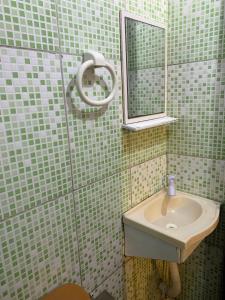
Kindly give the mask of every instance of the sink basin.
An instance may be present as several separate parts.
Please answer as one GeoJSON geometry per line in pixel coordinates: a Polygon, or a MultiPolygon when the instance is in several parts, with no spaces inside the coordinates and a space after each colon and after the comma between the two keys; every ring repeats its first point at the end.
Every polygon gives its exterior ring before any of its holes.
{"type": "Polygon", "coordinates": [[[176,196],[167,196],[166,190],[163,190],[147,199],[124,214],[123,219],[125,231],[125,254],[131,256],[141,256],[159,259],[164,259],[170,261],[183,262],[188,257],[204,238],[210,234],[216,227],[218,223],[220,206],[217,202],[204,198],[190,194],[177,191],[176,196]]]}

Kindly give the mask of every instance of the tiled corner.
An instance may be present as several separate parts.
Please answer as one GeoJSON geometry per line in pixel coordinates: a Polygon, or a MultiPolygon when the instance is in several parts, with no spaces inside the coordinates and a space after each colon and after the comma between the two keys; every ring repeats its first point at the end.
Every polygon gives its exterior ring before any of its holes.
{"type": "Polygon", "coordinates": [[[76,239],[73,195],[69,194],[54,201],[51,201],[38,207],[18,215],[0,223],[0,245],[1,261],[0,298],[6,300],[12,300],[39,299],[41,296],[57,286],[67,282],[75,282],[80,284],[77,243],[76,239]]]}
{"type": "Polygon", "coordinates": [[[141,131],[135,132],[131,132],[129,135],[130,160],[130,165],[133,166],[144,162],[152,159],[159,156],[166,154],[167,136],[167,131],[166,127],[162,126],[162,127],[148,129],[141,131]]]}
{"type": "Polygon", "coordinates": [[[60,68],[60,64],[58,55],[41,52],[7,48],[0,48],[1,58],[0,77],[1,135],[0,149],[2,154],[1,163],[1,208],[0,217],[2,218],[11,216],[67,193],[72,189],[70,166],[65,115],[60,68]]]}
{"type": "Polygon", "coordinates": [[[182,155],[197,156],[215,159],[225,159],[225,103],[224,99],[225,91],[225,60],[219,61],[215,60],[176,65],[168,67],[168,110],[170,115],[178,118],[178,122],[174,125],[169,126],[168,145],[168,152],[182,155]]]}
{"type": "Polygon", "coordinates": [[[123,247],[122,236],[122,213],[131,207],[130,186],[129,170],[124,172],[111,176],[75,191],[75,202],[77,217],[78,238],[79,242],[81,269],[82,281],[84,286],[88,291],[92,291],[114,272],[122,263],[122,251],[123,247]]]}
{"type": "Polygon", "coordinates": [[[123,8],[123,0],[117,0],[111,1],[103,0],[93,1],[89,0],[87,1],[77,0],[58,0],[59,29],[62,53],[70,53],[78,55],[82,55],[86,51],[90,49],[91,50],[99,51],[109,59],[119,60],[120,56],[120,45],[119,22],[119,10],[123,8]]]}
{"type": "Polygon", "coordinates": [[[103,291],[107,291],[109,294],[113,296],[115,300],[124,300],[124,277],[123,266],[121,266],[109,277],[103,282],[102,282],[100,286],[93,291],[93,296],[96,297],[102,293],[103,291]]]}
{"type": "Polygon", "coordinates": [[[163,184],[166,174],[167,164],[166,159],[166,155],[161,156],[138,165],[131,168],[131,174],[132,196],[132,206],[136,205],[143,200],[147,198],[158,191],[163,188],[163,184]]]}
{"type": "Polygon", "coordinates": [[[57,51],[59,48],[59,44],[57,22],[55,0],[40,0],[24,1],[20,0],[16,1],[12,0],[1,0],[0,11],[0,45],[39,49],[37,50],[57,51]]]}
{"type": "Polygon", "coordinates": [[[224,259],[224,255],[223,250],[216,247],[208,244],[203,241],[200,245],[192,254],[187,260],[186,262],[180,265],[180,270],[182,290],[180,296],[179,294],[178,300],[197,299],[221,299],[223,284],[221,279],[223,274],[224,259]]]}
{"type": "Polygon", "coordinates": [[[168,1],[166,0],[160,0],[162,1],[156,0],[141,0],[143,1],[137,0],[126,0],[126,10],[127,10],[132,13],[142,16],[148,19],[152,19],[158,21],[162,23],[167,24],[168,18],[168,1]]]}
{"type": "MultiPolygon", "coordinates": [[[[115,97],[109,105],[104,107],[98,108],[88,106],[82,101],[77,91],[75,83],[75,78],[80,62],[80,57],[69,55],[63,55],[63,65],[67,105],[68,107],[68,117],[70,136],[72,164],[73,169],[74,187],[77,188],[101,179],[125,169],[129,166],[129,155],[128,132],[121,129],[122,117],[121,85],[119,84],[117,93],[115,97]]],[[[112,80],[105,68],[96,69],[95,74],[91,71],[87,73],[84,84],[84,88],[90,97],[96,100],[100,100],[104,98],[111,88],[112,80]]],[[[110,61],[114,66],[117,72],[118,82],[120,82],[120,64],[110,61]]]]}
{"type": "Polygon", "coordinates": [[[210,159],[187,156],[183,156],[174,154],[168,154],[168,174],[175,174],[176,178],[176,183],[177,189],[205,197],[222,202],[224,202],[225,198],[225,160],[214,160],[210,159]]]}
{"type": "Polygon", "coordinates": [[[134,257],[128,261],[125,265],[125,278],[126,300],[150,300],[148,299],[161,300],[162,296],[159,286],[160,282],[163,281],[169,284],[169,274],[168,263],[163,261],[158,260],[154,260],[138,257],[134,257]]]}
{"type": "Polygon", "coordinates": [[[169,0],[169,19],[168,42],[168,60],[169,64],[174,64],[188,62],[209,60],[212,59],[225,58],[225,50],[224,29],[225,15],[224,0],[215,0],[211,1],[207,0],[169,0]]]}
{"type": "Polygon", "coordinates": [[[216,247],[220,249],[223,249],[225,242],[225,204],[225,198],[224,198],[220,206],[220,211],[219,222],[215,231],[211,234],[205,239],[205,242],[210,245],[216,247]]]}

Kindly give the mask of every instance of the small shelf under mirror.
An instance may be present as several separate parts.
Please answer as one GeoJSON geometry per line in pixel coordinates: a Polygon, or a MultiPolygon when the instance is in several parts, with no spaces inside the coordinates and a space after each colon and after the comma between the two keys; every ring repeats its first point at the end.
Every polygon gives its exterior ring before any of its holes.
{"type": "Polygon", "coordinates": [[[124,124],[123,123],[122,128],[132,131],[137,131],[149,128],[162,126],[165,125],[176,122],[177,120],[177,118],[170,117],[168,116],[164,116],[166,117],[156,118],[158,119],[153,119],[145,121],[137,122],[136,123],[124,124]]]}

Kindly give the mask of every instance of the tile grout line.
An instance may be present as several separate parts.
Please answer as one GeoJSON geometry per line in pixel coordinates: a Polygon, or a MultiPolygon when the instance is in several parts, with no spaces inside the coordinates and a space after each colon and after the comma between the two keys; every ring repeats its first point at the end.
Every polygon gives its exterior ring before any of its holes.
{"type": "MultiPolygon", "coordinates": [[[[41,204],[27,209],[10,216],[2,219],[0,222],[1,223],[17,216],[37,208],[48,203],[50,203],[70,194],[78,191],[81,189],[99,182],[105,179],[111,178],[112,177],[123,172],[128,171],[129,173],[130,181],[130,185],[132,184],[131,181],[131,169],[147,162],[161,157],[165,155],[166,155],[167,157],[168,153],[163,153],[163,154],[156,156],[155,156],[148,160],[146,160],[134,165],[130,165],[126,168],[124,168],[106,176],[106,177],[98,179],[98,180],[80,186],[76,188],[73,188],[67,192],[54,198],[55,199],[48,200],[45,202],[41,203],[41,204]]],[[[132,205],[132,191],[130,196],[131,202],[132,205]]]]}
{"type": "MultiPolygon", "coordinates": [[[[74,184],[73,171],[72,160],[72,156],[70,139],[70,135],[68,118],[68,114],[66,98],[65,83],[63,69],[63,60],[62,62],[63,56],[61,52],[62,48],[61,36],[60,33],[59,20],[58,5],[58,1],[56,0],[55,3],[56,11],[56,15],[58,34],[59,43],[60,61],[60,66],[62,82],[62,87],[64,104],[66,123],[67,128],[68,144],[68,148],[70,160],[71,177],[72,189],[73,206],[75,219],[75,228],[77,244],[78,261],[79,267],[79,274],[81,286],[83,286],[82,274],[81,263],[81,252],[78,234],[77,217],[77,213],[75,201],[74,184]]],[[[74,242],[74,246],[76,246],[75,244],[74,242]]]]}
{"type": "Polygon", "coordinates": [[[6,48],[20,50],[32,51],[36,52],[40,52],[54,54],[60,54],[60,51],[47,50],[39,49],[25,47],[15,46],[5,45],[1,44],[0,47],[1,48],[6,48]]]}
{"type": "MultiPolygon", "coordinates": [[[[82,52],[80,53],[75,53],[63,52],[62,50],[58,50],[58,51],[40,49],[24,47],[16,46],[4,45],[3,43],[1,46],[0,44],[0,48],[6,48],[20,50],[32,51],[36,52],[40,52],[54,54],[66,55],[75,56],[82,56],[82,52]]],[[[113,56],[107,57],[109,60],[119,61],[121,60],[116,57],[113,56]]]]}
{"type": "Polygon", "coordinates": [[[73,192],[72,190],[70,191],[69,191],[55,198],[42,203],[33,207],[31,207],[27,209],[17,213],[13,215],[11,215],[2,219],[1,221],[0,219],[0,224],[9,220],[18,216],[22,214],[25,214],[29,212],[34,209],[37,209],[44,205],[54,202],[59,199],[63,197],[67,196],[73,192]]]}
{"type": "Polygon", "coordinates": [[[219,159],[215,158],[211,158],[203,156],[198,156],[190,155],[180,154],[171,152],[167,152],[166,155],[173,155],[186,157],[190,157],[200,159],[212,160],[217,161],[225,161],[225,158],[221,158],[219,159]]]}
{"type": "MultiPolygon", "coordinates": [[[[102,286],[103,283],[111,277],[121,268],[126,265],[127,262],[128,262],[133,259],[132,258],[131,256],[127,261],[123,260],[120,266],[117,267],[116,270],[115,270],[108,276],[98,285],[93,289],[92,288],[91,293],[94,293],[96,289],[97,289],[101,286],[102,286]]],[[[126,257],[124,256],[126,255],[122,254],[123,257],[126,257]]]]}
{"type": "MultiPolygon", "coordinates": [[[[107,176],[106,178],[109,178],[115,176],[115,175],[125,171],[130,171],[129,174],[131,179],[131,168],[135,167],[147,162],[165,155],[167,156],[170,155],[174,155],[186,157],[192,157],[196,158],[203,159],[218,161],[224,161],[224,159],[218,159],[205,157],[189,155],[178,154],[176,153],[170,153],[168,150],[167,152],[157,156],[153,157],[152,158],[148,160],[142,161],[139,163],[134,165],[130,165],[126,168],[124,168],[121,170],[119,170],[107,176]]],[[[100,179],[80,186],[76,188],[73,186],[72,190],[69,191],[62,195],[55,197],[57,198],[52,199],[40,204],[40,205],[35,206],[11,216],[5,218],[0,221],[0,222],[4,222],[4,221],[9,219],[26,212],[39,207],[45,204],[56,200],[64,196],[77,191],[80,190],[80,189],[99,182],[103,180],[105,178],[100,178],[100,179]]],[[[132,202],[132,194],[131,196],[131,204],[132,202]]]]}
{"type": "MultiPolygon", "coordinates": [[[[0,45],[0,48],[7,48],[11,49],[24,50],[31,51],[48,53],[53,54],[67,55],[74,56],[82,56],[82,53],[74,53],[64,52],[60,50],[58,51],[40,49],[24,47],[16,46],[4,45],[0,45]]],[[[225,57],[219,57],[221,58],[215,57],[214,58],[198,60],[189,61],[174,63],[168,63],[167,66],[168,67],[176,66],[179,65],[196,63],[214,61],[212,60],[220,61],[225,59],[225,57]]],[[[119,57],[109,56],[111,57],[106,57],[110,60],[120,61],[122,60],[117,58],[119,57]]]]}
{"type": "Polygon", "coordinates": [[[162,154],[155,157],[154,157],[146,161],[142,161],[141,163],[131,166],[129,166],[126,168],[124,168],[102,178],[92,182],[86,184],[78,187],[77,188],[73,188],[67,192],[54,198],[55,199],[48,200],[45,202],[41,203],[41,204],[27,209],[5,218],[1,220],[0,219],[0,223],[15,217],[23,213],[25,213],[31,210],[39,207],[48,203],[55,201],[60,198],[70,194],[78,191],[81,189],[99,182],[105,179],[111,178],[112,177],[123,172],[128,171],[129,173],[130,179],[131,177],[131,170],[132,168],[147,162],[149,161],[160,157],[166,155],[166,153],[162,154]]]}
{"type": "Polygon", "coordinates": [[[63,66],[62,59],[62,55],[60,55],[60,63],[62,82],[63,97],[65,109],[66,124],[67,128],[68,144],[68,148],[70,160],[71,179],[72,187],[72,192],[71,190],[73,201],[73,206],[75,218],[75,227],[77,243],[78,256],[79,266],[80,281],[82,286],[81,268],[80,255],[80,250],[78,234],[77,223],[76,207],[75,203],[74,186],[73,171],[72,162],[70,138],[69,128],[67,111],[66,104],[66,98],[64,85],[63,66]]]}
{"type": "MultiPolygon", "coordinates": [[[[126,171],[130,171],[133,166],[122,170],[123,171],[116,172],[104,178],[102,178],[98,180],[79,187],[80,188],[70,190],[70,191],[53,199],[47,201],[42,203],[39,205],[32,207],[31,207],[26,210],[20,212],[16,214],[5,218],[0,221],[0,223],[1,223],[15,217],[28,212],[32,210],[32,209],[36,209],[41,206],[55,201],[63,197],[75,192],[83,188],[96,183],[105,179],[108,178],[112,177],[122,172],[126,171]]],[[[149,161],[160,157],[166,155],[167,159],[167,166],[168,164],[168,156],[170,155],[174,155],[186,157],[190,157],[204,159],[220,161],[225,161],[225,159],[215,159],[204,157],[200,157],[189,155],[182,155],[174,153],[165,153],[161,155],[153,158],[149,160],[143,162],[134,166],[138,166],[149,161]]]]}
{"type": "Polygon", "coordinates": [[[213,61],[221,61],[225,59],[225,57],[221,57],[223,58],[214,58],[208,59],[198,60],[194,61],[196,60],[191,61],[176,63],[167,64],[167,68],[175,66],[183,65],[187,64],[200,63],[208,62],[213,61]]]}
{"type": "Polygon", "coordinates": [[[93,294],[95,291],[96,290],[101,286],[102,286],[102,284],[115,274],[123,265],[123,262],[121,265],[116,268],[117,269],[113,271],[110,275],[106,276],[106,278],[98,284],[95,288],[91,290],[90,295],[93,296],[93,294]]]}

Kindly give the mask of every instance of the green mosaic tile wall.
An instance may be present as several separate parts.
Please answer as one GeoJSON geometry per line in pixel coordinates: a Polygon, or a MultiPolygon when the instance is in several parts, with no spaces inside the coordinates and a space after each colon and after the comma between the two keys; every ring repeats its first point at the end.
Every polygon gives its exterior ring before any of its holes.
{"type": "Polygon", "coordinates": [[[225,5],[223,0],[169,0],[169,24],[168,43],[169,47],[168,60],[169,64],[175,64],[187,62],[211,60],[212,59],[221,59],[225,57],[224,23],[225,19],[225,11],[224,7],[225,5]]]}
{"type": "Polygon", "coordinates": [[[169,89],[168,94],[168,107],[169,113],[179,118],[179,122],[175,126],[171,126],[168,141],[169,153],[214,159],[225,159],[225,135],[224,131],[225,121],[224,105],[225,89],[225,60],[209,60],[192,63],[173,65],[169,66],[168,71],[169,75],[168,80],[169,89]]]}
{"type": "MultiPolygon", "coordinates": [[[[168,75],[168,110],[170,115],[180,118],[175,126],[171,124],[168,134],[167,155],[168,161],[168,173],[173,173],[177,176],[176,183],[178,189],[213,199],[225,204],[225,96],[225,44],[224,33],[225,29],[224,8],[225,0],[211,1],[185,0],[180,1],[169,0],[169,34],[168,41],[169,49],[168,56],[169,60],[168,75]]],[[[216,231],[209,237],[200,246],[185,263],[180,266],[183,290],[178,299],[186,300],[193,299],[221,299],[222,295],[221,279],[223,274],[224,256],[224,225],[224,214],[222,211],[220,219],[220,224],[216,231]]]]}
{"type": "MultiPolygon", "coordinates": [[[[80,65],[80,57],[64,55],[62,59],[64,75],[64,80],[66,95],[66,100],[68,107],[68,124],[70,133],[71,155],[71,159],[73,171],[74,184],[76,188],[86,185],[125,169],[129,167],[129,147],[128,134],[120,130],[122,119],[120,108],[122,100],[121,95],[122,93],[120,84],[116,97],[109,107],[101,109],[91,108],[83,103],[81,101],[75,86],[75,80],[74,75],[80,65]]],[[[104,98],[108,91],[105,87],[105,84],[110,85],[111,81],[109,73],[100,67],[95,74],[91,73],[87,75],[85,88],[91,97],[97,100],[104,98]]],[[[121,82],[120,70],[120,66],[119,62],[111,61],[117,71],[119,81],[121,82]]]]}
{"type": "Polygon", "coordinates": [[[220,202],[225,202],[225,191],[224,187],[225,179],[225,160],[219,160],[190,156],[172,154],[168,154],[168,169],[170,174],[175,173],[177,177],[176,182],[177,186],[182,190],[196,194],[216,200],[220,202]]]}
{"type": "Polygon", "coordinates": [[[125,8],[125,1],[121,0],[112,1],[104,0],[93,1],[89,0],[84,1],[82,0],[57,0],[58,6],[58,14],[61,48],[62,52],[74,54],[81,56],[86,49],[93,49],[100,52],[108,58],[119,60],[120,58],[120,42],[119,25],[118,21],[119,17],[119,10],[125,8]]]}
{"type": "Polygon", "coordinates": [[[0,44],[10,46],[30,48],[41,50],[55,51],[59,50],[59,40],[57,24],[57,15],[56,4],[54,0],[37,0],[27,1],[17,0],[19,1],[11,0],[1,0],[0,15],[0,44]]]}
{"type": "MultiPolygon", "coordinates": [[[[81,285],[96,296],[105,288],[118,300],[126,299],[134,279],[143,274],[142,285],[145,289],[145,297],[148,297],[149,262],[136,262],[130,282],[125,278],[129,259],[124,261],[121,214],[138,201],[131,188],[132,184],[138,177],[132,178],[133,171],[140,164],[146,167],[151,177],[149,195],[161,188],[162,180],[158,181],[166,169],[166,129],[162,127],[138,133],[131,133],[121,130],[122,118],[122,98],[120,60],[119,9],[126,9],[131,12],[166,23],[168,10],[167,1],[153,0],[149,1],[101,0],[97,1],[61,0],[42,1],[38,0],[2,0],[0,7],[0,89],[1,125],[0,146],[1,154],[0,175],[1,187],[0,224],[0,298],[4,300],[35,300],[64,282],[75,282],[81,285]],[[88,49],[92,49],[102,52],[115,67],[119,84],[115,100],[107,107],[99,110],[88,107],[82,103],[74,86],[75,74],[81,62],[83,52],[88,49]],[[152,167],[157,169],[157,179],[152,176],[152,167]]],[[[110,88],[109,74],[100,68],[95,75],[91,70],[85,79],[85,88],[87,93],[97,99],[104,97],[110,88]]]]}
{"type": "Polygon", "coordinates": [[[204,242],[200,244],[200,245],[190,257],[184,264],[180,265],[180,274],[181,274],[183,290],[178,299],[186,300],[187,299],[221,299],[222,294],[221,293],[222,289],[221,282],[221,274],[223,274],[223,270],[224,256],[223,249],[213,246],[204,242]]]}
{"type": "Polygon", "coordinates": [[[160,0],[162,1],[156,0],[145,0],[141,1],[135,0],[127,0],[126,2],[125,0],[126,6],[126,10],[135,14],[161,22],[165,24],[167,24],[168,20],[168,1],[166,0],[160,0]]]}
{"type": "Polygon", "coordinates": [[[1,80],[0,85],[1,117],[1,138],[0,149],[2,157],[0,169],[1,177],[1,197],[2,201],[0,209],[0,218],[1,220],[36,206],[65,194],[72,190],[70,162],[64,104],[63,97],[59,55],[42,52],[2,47],[0,51],[1,58],[0,73],[1,80]]]}
{"type": "MultiPolygon", "coordinates": [[[[168,1],[107,0],[91,1],[72,0],[30,1],[1,0],[0,9],[0,56],[1,155],[0,175],[1,187],[0,228],[0,298],[4,300],[37,299],[58,285],[68,281],[79,283],[96,296],[105,288],[118,300],[127,299],[134,300],[161,299],[157,286],[159,277],[168,280],[167,265],[159,265],[149,260],[133,259],[124,259],[121,220],[121,213],[163,187],[161,178],[166,174],[166,150],[168,153],[168,170],[178,175],[177,186],[181,189],[223,201],[225,188],[224,159],[224,45],[223,39],[224,1],[170,1],[169,57],[171,65],[169,69],[169,113],[181,119],[169,131],[167,148],[167,133],[165,127],[147,130],[139,133],[128,133],[119,129],[122,122],[122,102],[120,64],[119,9],[123,9],[168,24],[168,1]],[[75,75],[84,51],[91,48],[101,52],[114,64],[119,82],[117,94],[110,106],[101,110],[90,108],[81,102],[74,86],[75,75]],[[135,186],[144,186],[138,194],[135,186]],[[193,175],[196,181],[189,181],[193,175]],[[197,118],[201,111],[201,121],[197,118]],[[186,172],[182,165],[188,166],[186,172]]],[[[221,238],[224,226],[221,222],[219,231],[212,235],[195,253],[192,260],[181,266],[183,289],[180,299],[194,299],[209,295],[216,299],[220,291],[218,277],[221,272],[220,266],[223,256],[220,250],[224,244],[221,238]],[[212,275],[211,286],[206,295],[206,288],[210,279],[212,275]],[[190,289],[193,279],[197,284],[195,289],[190,289]],[[211,263],[211,267],[204,264],[205,259],[211,263]]],[[[107,94],[110,87],[109,74],[100,69],[95,75],[90,71],[85,80],[86,92],[97,100],[107,94]]]]}
{"type": "Polygon", "coordinates": [[[170,61],[171,65],[168,68],[168,108],[169,114],[179,118],[178,124],[169,127],[167,151],[170,155],[170,159],[168,159],[168,171],[177,173],[178,177],[177,183],[179,188],[224,202],[225,184],[225,172],[223,166],[225,158],[225,101],[225,65],[224,54],[221,54],[223,49],[221,34],[224,35],[225,27],[224,14],[224,0],[214,1],[183,1],[176,2],[171,0],[169,3],[169,35],[174,37],[169,39],[169,55],[174,58],[170,61]],[[190,35],[195,39],[197,36],[202,48],[197,47],[198,43],[194,40],[196,47],[187,52],[194,57],[183,56],[178,59],[173,56],[174,53],[184,55],[186,54],[183,48],[184,44],[187,50],[191,44],[191,40],[186,37],[190,35]],[[219,51],[211,53],[213,47],[208,43],[205,34],[210,34],[210,39],[216,46],[219,51]],[[201,30],[197,31],[197,24],[204,20],[201,30]],[[180,43],[172,43],[173,39],[177,39],[180,43]],[[204,52],[203,57],[198,54],[204,52]],[[182,168],[184,163],[187,168],[182,168]],[[181,19],[184,23],[178,23],[181,19]],[[185,29],[188,35],[184,34],[185,29]],[[197,34],[195,36],[192,30],[197,34]]]}
{"type": "Polygon", "coordinates": [[[112,176],[82,188],[75,192],[75,197],[78,235],[78,239],[80,252],[81,268],[81,278],[84,285],[88,290],[94,290],[94,288],[98,286],[117,269],[122,265],[123,241],[122,236],[121,217],[122,213],[131,207],[131,202],[130,187],[129,183],[130,179],[130,172],[127,170],[123,172],[112,176]]]}
{"type": "Polygon", "coordinates": [[[75,224],[73,198],[73,194],[72,193],[51,201],[15,216],[6,220],[0,224],[1,260],[0,267],[1,280],[0,299],[37,299],[47,292],[49,287],[53,287],[63,283],[73,281],[80,282],[76,234],[74,228],[75,224]]]}
{"type": "Polygon", "coordinates": [[[135,166],[131,168],[131,172],[132,194],[132,206],[136,205],[142,201],[160,190],[162,187],[163,178],[165,178],[166,174],[166,155],[162,155],[162,156],[152,159],[141,164],[135,166]]]}

